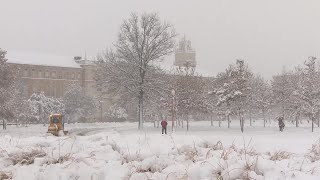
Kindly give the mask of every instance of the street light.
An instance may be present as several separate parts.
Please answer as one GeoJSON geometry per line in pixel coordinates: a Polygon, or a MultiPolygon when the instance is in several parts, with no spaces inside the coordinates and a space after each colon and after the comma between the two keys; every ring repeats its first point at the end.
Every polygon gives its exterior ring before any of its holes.
{"type": "Polygon", "coordinates": [[[175,92],[174,88],[171,92],[172,96],[172,132],[174,132],[174,108],[175,110],[174,105],[175,92]]]}

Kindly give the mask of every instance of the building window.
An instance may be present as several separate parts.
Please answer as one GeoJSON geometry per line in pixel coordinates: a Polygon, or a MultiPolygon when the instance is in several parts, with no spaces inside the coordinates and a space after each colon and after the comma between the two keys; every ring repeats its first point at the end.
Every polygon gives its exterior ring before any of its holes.
{"type": "Polygon", "coordinates": [[[81,78],[81,77],[80,73],[77,73],[77,79],[80,80],[81,78]]]}
{"type": "Polygon", "coordinates": [[[24,71],[24,77],[27,77],[28,75],[28,70],[26,68],[24,71]]]}
{"type": "Polygon", "coordinates": [[[53,83],[48,87],[50,87],[49,92],[49,96],[54,97],[56,96],[56,87],[55,83],[53,83]]]}
{"type": "Polygon", "coordinates": [[[58,72],[58,79],[62,79],[62,72],[60,72],[62,71],[58,72]]]}
{"type": "Polygon", "coordinates": [[[38,77],[41,78],[42,78],[42,73],[41,69],[38,73],[38,77]]]}
{"type": "Polygon", "coordinates": [[[51,73],[51,76],[53,79],[56,78],[56,72],[55,71],[51,73]]]}
{"type": "Polygon", "coordinates": [[[32,93],[37,93],[37,88],[34,84],[34,86],[32,86],[32,93]]]}
{"type": "Polygon", "coordinates": [[[57,91],[56,93],[57,89],[55,85],[53,88],[53,97],[54,97],[58,96],[56,95],[57,91]]]}
{"type": "Polygon", "coordinates": [[[20,69],[19,70],[19,74],[22,78],[24,75],[24,71],[20,69]]]}
{"type": "Polygon", "coordinates": [[[72,73],[71,77],[74,81],[75,77],[75,73],[72,73]]]}
{"type": "Polygon", "coordinates": [[[46,96],[50,96],[50,89],[51,89],[50,85],[47,85],[47,87],[45,93],[46,96]]]}
{"type": "Polygon", "coordinates": [[[68,72],[65,72],[64,75],[64,79],[69,79],[68,76],[68,72]]]}
{"type": "Polygon", "coordinates": [[[36,70],[34,69],[32,69],[32,74],[33,78],[37,78],[37,74],[38,75],[36,70]]]}
{"type": "Polygon", "coordinates": [[[30,71],[28,71],[28,76],[27,74],[28,77],[32,77],[32,72],[30,71]]]}
{"type": "Polygon", "coordinates": [[[49,72],[47,70],[45,73],[45,78],[49,78],[49,72]]]}

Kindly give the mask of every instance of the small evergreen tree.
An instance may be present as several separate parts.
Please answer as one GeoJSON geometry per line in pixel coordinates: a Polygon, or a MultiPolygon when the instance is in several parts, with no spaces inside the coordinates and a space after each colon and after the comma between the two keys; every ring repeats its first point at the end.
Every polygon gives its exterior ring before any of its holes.
{"type": "Polygon", "coordinates": [[[303,111],[308,115],[312,123],[312,131],[313,133],[315,117],[316,115],[319,111],[320,105],[320,92],[319,79],[316,73],[315,66],[315,62],[316,58],[314,57],[309,57],[309,59],[304,63],[305,67],[304,71],[302,71],[301,78],[299,82],[299,85],[296,91],[294,91],[294,95],[301,100],[303,111]]]}
{"type": "Polygon", "coordinates": [[[230,65],[228,69],[226,71],[223,78],[225,82],[223,86],[219,87],[216,93],[219,97],[217,105],[219,106],[223,104],[227,104],[227,106],[233,105],[235,109],[239,116],[240,120],[241,131],[243,132],[244,124],[244,107],[246,107],[248,101],[248,97],[251,89],[249,82],[250,78],[251,78],[252,74],[243,60],[237,60],[236,64],[234,65],[230,65]]]}

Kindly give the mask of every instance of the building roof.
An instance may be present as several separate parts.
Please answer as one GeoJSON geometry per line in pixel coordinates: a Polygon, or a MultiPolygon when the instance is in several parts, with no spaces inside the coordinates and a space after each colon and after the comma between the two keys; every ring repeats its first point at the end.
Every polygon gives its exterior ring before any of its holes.
{"type": "Polygon", "coordinates": [[[58,67],[60,67],[81,68],[80,65],[75,62],[72,56],[63,56],[48,54],[42,53],[24,52],[12,51],[8,50],[6,55],[6,59],[8,59],[8,63],[22,64],[35,65],[51,66],[58,67]]]}

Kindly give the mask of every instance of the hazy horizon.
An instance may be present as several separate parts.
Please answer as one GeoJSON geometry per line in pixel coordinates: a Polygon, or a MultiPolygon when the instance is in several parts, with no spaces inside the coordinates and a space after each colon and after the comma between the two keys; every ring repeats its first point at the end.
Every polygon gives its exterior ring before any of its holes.
{"type": "MultiPolygon", "coordinates": [[[[146,12],[157,12],[162,20],[172,23],[179,34],[184,35],[192,41],[192,46],[197,50],[197,63],[201,73],[208,75],[213,75],[224,70],[228,65],[238,59],[245,59],[253,71],[269,79],[273,75],[281,72],[284,65],[289,69],[301,63],[310,56],[318,57],[320,53],[320,25],[316,25],[320,17],[320,13],[318,9],[320,2],[315,0],[300,1],[296,0],[288,0],[278,1],[274,0],[264,1],[248,0],[238,1],[224,0],[184,1],[180,0],[174,1],[165,0],[161,1],[147,0],[130,1],[126,0],[113,1],[93,0],[71,0],[67,1],[37,0],[22,1],[14,0],[5,0],[1,2],[0,11],[2,22],[0,30],[0,47],[7,50],[26,51],[72,56],[80,55],[84,57],[85,51],[88,56],[94,56],[108,47],[116,40],[119,27],[123,20],[129,17],[131,12],[141,13],[146,12]]],[[[164,62],[167,66],[173,63],[173,55],[164,62]]]]}

